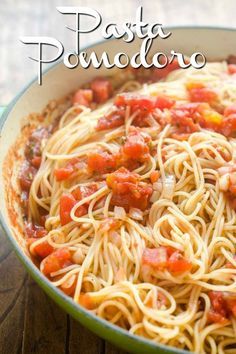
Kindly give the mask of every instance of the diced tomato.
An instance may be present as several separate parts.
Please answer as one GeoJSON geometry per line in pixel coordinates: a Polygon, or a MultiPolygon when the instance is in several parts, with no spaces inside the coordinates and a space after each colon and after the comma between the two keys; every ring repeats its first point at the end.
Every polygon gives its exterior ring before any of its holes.
{"type": "Polygon", "coordinates": [[[153,110],[155,106],[155,104],[154,100],[147,96],[131,93],[124,93],[116,96],[114,103],[117,107],[121,107],[130,106],[133,112],[138,109],[143,110],[149,112],[153,110]]]}
{"type": "Polygon", "coordinates": [[[93,100],[93,91],[89,89],[79,89],[74,95],[72,99],[73,104],[77,104],[89,107],[93,100]]]}
{"type": "Polygon", "coordinates": [[[153,73],[153,78],[154,80],[158,80],[166,78],[167,75],[171,72],[180,68],[179,64],[177,59],[175,59],[170,63],[168,63],[166,67],[162,68],[154,68],[153,73]]]}
{"type": "Polygon", "coordinates": [[[31,160],[31,164],[37,169],[40,167],[42,158],[40,157],[42,156],[37,156],[33,157],[33,159],[31,160]]]}
{"type": "MultiPolygon", "coordinates": [[[[33,250],[36,255],[43,259],[52,253],[54,249],[46,240],[42,242],[34,247],[34,250],[33,250]]],[[[38,239],[33,238],[29,238],[27,241],[28,245],[29,246],[37,240],[38,239]]]]}
{"type": "Polygon", "coordinates": [[[72,221],[70,214],[71,211],[74,206],[77,202],[73,195],[69,194],[63,194],[60,199],[60,218],[61,224],[62,226],[72,221]]]}
{"type": "Polygon", "coordinates": [[[226,318],[219,313],[214,311],[215,310],[210,309],[207,315],[207,318],[210,323],[223,323],[221,324],[225,323],[226,319],[226,318]]]}
{"type": "MultiPolygon", "coordinates": [[[[25,155],[26,159],[32,163],[34,165],[31,161],[37,157],[41,157],[41,141],[48,138],[50,133],[50,127],[44,128],[46,127],[43,127],[36,129],[31,135],[26,145],[25,151],[25,155]]],[[[35,167],[39,168],[36,166],[35,166],[35,167]]]]}
{"type": "Polygon", "coordinates": [[[207,87],[201,82],[190,82],[186,84],[186,87],[188,91],[190,99],[193,102],[206,102],[210,103],[216,101],[217,101],[218,97],[215,91],[207,87]]]}
{"type": "Polygon", "coordinates": [[[223,119],[221,128],[221,132],[224,136],[229,137],[235,137],[236,135],[236,113],[231,113],[233,114],[230,114],[223,119]]]}
{"type": "Polygon", "coordinates": [[[67,162],[64,167],[58,168],[54,170],[54,174],[56,178],[57,181],[61,181],[69,179],[73,174],[75,171],[80,169],[84,167],[85,165],[85,161],[78,157],[75,157],[67,162]]]}
{"type": "Polygon", "coordinates": [[[49,275],[50,273],[55,272],[59,270],[68,265],[68,262],[71,262],[71,255],[69,250],[67,249],[69,248],[62,248],[58,249],[49,255],[43,260],[42,269],[42,270],[45,275],[49,275]]]}
{"type": "Polygon", "coordinates": [[[46,235],[47,234],[47,230],[43,227],[34,223],[30,222],[26,225],[25,230],[26,234],[28,238],[40,238],[46,235]]]}
{"type": "Polygon", "coordinates": [[[126,155],[129,158],[137,160],[143,160],[147,159],[150,155],[149,152],[149,148],[148,144],[150,143],[151,139],[149,135],[143,133],[139,130],[134,128],[130,132],[122,149],[122,153],[126,155]]]}
{"type": "Polygon", "coordinates": [[[111,82],[108,79],[104,78],[97,78],[92,81],[90,86],[93,92],[94,100],[95,102],[99,103],[103,103],[105,102],[112,96],[113,90],[111,82]]]}
{"type": "Polygon", "coordinates": [[[228,73],[231,75],[236,74],[236,65],[234,64],[229,64],[228,67],[228,73]]]}
{"type": "MultiPolygon", "coordinates": [[[[76,201],[79,201],[95,193],[98,189],[97,184],[95,183],[93,183],[87,186],[82,186],[78,187],[72,191],[72,194],[76,201]]],[[[78,217],[80,217],[86,214],[88,210],[89,203],[84,203],[84,204],[77,208],[75,215],[78,217]]]]}
{"type": "Polygon", "coordinates": [[[209,294],[208,293],[211,303],[211,308],[208,315],[208,320],[212,322],[223,322],[230,318],[231,315],[236,316],[236,294],[234,293],[218,291],[210,291],[209,294]]]}
{"type": "Polygon", "coordinates": [[[91,310],[95,308],[95,304],[92,299],[90,295],[85,293],[86,294],[81,293],[79,297],[79,304],[85,308],[89,310],[91,310]]]}
{"type": "Polygon", "coordinates": [[[56,178],[56,179],[58,182],[61,181],[68,179],[73,174],[74,170],[73,166],[69,165],[68,166],[61,168],[56,169],[54,170],[54,174],[56,178]]]}
{"type": "Polygon", "coordinates": [[[175,101],[167,96],[163,95],[159,95],[156,100],[155,103],[155,108],[159,108],[160,110],[169,109],[175,105],[175,101]]]}
{"type": "Polygon", "coordinates": [[[186,272],[190,270],[192,266],[190,262],[184,258],[180,252],[171,247],[161,246],[160,247],[151,249],[147,248],[144,251],[142,259],[142,264],[150,266],[155,269],[160,270],[167,270],[172,273],[182,273],[186,272]]]}
{"type": "Polygon", "coordinates": [[[24,191],[29,191],[35,175],[36,175],[37,171],[38,170],[34,167],[30,165],[28,161],[25,161],[20,172],[19,180],[21,188],[24,191]]]}
{"type": "Polygon", "coordinates": [[[158,171],[152,171],[150,177],[151,183],[153,183],[157,182],[160,177],[160,172],[158,171]]]}
{"type": "Polygon", "coordinates": [[[179,251],[176,251],[169,257],[168,262],[168,270],[173,273],[181,273],[186,272],[191,270],[192,266],[192,265],[189,261],[185,259],[179,251]]]}
{"type": "Polygon", "coordinates": [[[114,172],[108,175],[106,180],[108,187],[112,189],[113,193],[111,200],[111,204],[114,205],[124,207],[128,211],[130,207],[139,208],[140,210],[144,210],[147,208],[150,197],[152,193],[152,187],[146,183],[142,182],[139,182],[139,175],[131,172],[122,166],[121,168],[114,172]]]}
{"type": "Polygon", "coordinates": [[[199,131],[199,125],[194,118],[194,117],[197,107],[196,105],[192,106],[189,104],[185,105],[181,105],[171,110],[171,116],[172,124],[177,126],[178,130],[179,135],[180,134],[184,133],[185,134],[191,133],[199,131]]]}
{"type": "Polygon", "coordinates": [[[61,289],[66,295],[71,296],[74,294],[76,286],[77,280],[76,275],[74,274],[70,276],[69,279],[60,286],[61,289]]]}
{"type": "Polygon", "coordinates": [[[116,160],[115,156],[106,152],[93,152],[95,153],[90,153],[88,156],[88,167],[91,171],[99,173],[105,173],[110,172],[115,169],[116,165],[116,160]]]}
{"type": "Polygon", "coordinates": [[[236,104],[232,104],[234,105],[231,105],[225,108],[224,112],[224,116],[227,117],[231,115],[232,114],[236,114],[236,104]]]}
{"type": "Polygon", "coordinates": [[[96,130],[99,131],[116,128],[123,125],[124,123],[125,117],[125,113],[124,109],[118,109],[120,110],[115,110],[111,112],[105,116],[100,118],[97,125],[96,130]]]}
{"type": "Polygon", "coordinates": [[[150,266],[154,268],[159,270],[163,270],[166,269],[167,265],[168,259],[167,249],[164,247],[159,247],[157,248],[152,248],[154,249],[146,248],[144,250],[142,258],[142,264],[145,264],[150,266]]]}
{"type": "Polygon", "coordinates": [[[91,195],[97,191],[98,189],[97,184],[95,183],[91,183],[90,185],[82,186],[78,187],[72,191],[72,194],[77,201],[79,201],[91,195]]]}

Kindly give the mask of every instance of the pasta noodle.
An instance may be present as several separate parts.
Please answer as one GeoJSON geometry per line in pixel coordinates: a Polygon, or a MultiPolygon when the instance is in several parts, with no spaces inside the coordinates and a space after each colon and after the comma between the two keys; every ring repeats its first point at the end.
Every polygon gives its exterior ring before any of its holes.
{"type": "Polygon", "coordinates": [[[203,69],[174,70],[160,81],[152,83],[142,83],[136,79],[128,81],[116,91],[116,97],[121,97],[125,102],[116,101],[112,98],[92,109],[90,105],[78,103],[70,107],[61,118],[57,128],[41,144],[42,155],[39,168],[33,179],[29,193],[29,222],[39,223],[41,216],[47,214],[43,233],[29,244],[29,250],[37,259],[39,246],[47,245],[40,260],[40,269],[53,283],[95,314],[137,335],[143,336],[155,342],[189,350],[198,353],[236,353],[236,243],[236,214],[233,203],[235,144],[233,131],[225,133],[225,127],[231,127],[224,109],[236,103],[236,75],[229,74],[227,62],[207,64],[203,69]],[[115,166],[112,157],[117,156],[126,149],[126,143],[132,136],[142,140],[143,155],[139,158],[135,155],[121,163],[115,166]],[[114,174],[118,170],[121,174],[121,182],[128,185],[134,183],[142,197],[132,197],[133,189],[125,193],[117,192],[119,181],[114,174]],[[73,196],[79,189],[80,197],[66,209],[66,213],[63,217],[62,196],[73,196]],[[105,117],[115,117],[124,120],[116,126],[97,129],[105,117]],[[148,107],[156,98],[164,96],[171,100],[168,107],[148,107]],[[68,261],[62,264],[60,256],[55,260],[52,255],[59,250],[69,251],[68,261]],[[192,111],[202,106],[203,112],[198,111],[196,117],[202,117],[198,122],[192,120],[192,111]],[[96,157],[93,168],[87,166],[87,159],[95,153],[96,157]],[[178,121],[178,106],[186,122],[178,121]],[[105,167],[100,165],[100,154],[105,160],[105,167]],[[129,95],[122,97],[122,92],[133,92],[129,95]],[[140,116],[145,123],[140,125],[140,116]],[[57,262],[57,267],[49,262],[57,262]],[[141,101],[149,98],[150,102],[141,101]],[[65,175],[57,175],[55,171],[65,175]]]}

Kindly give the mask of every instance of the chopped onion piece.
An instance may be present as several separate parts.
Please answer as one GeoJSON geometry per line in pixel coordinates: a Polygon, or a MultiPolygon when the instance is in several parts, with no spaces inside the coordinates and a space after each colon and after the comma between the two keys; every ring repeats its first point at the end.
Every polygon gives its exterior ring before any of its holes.
{"type": "Polygon", "coordinates": [[[160,196],[160,192],[154,190],[154,193],[153,191],[152,195],[150,199],[151,203],[154,203],[159,200],[160,196]]]}
{"type": "Polygon", "coordinates": [[[168,175],[165,177],[165,181],[163,183],[163,198],[170,199],[170,201],[173,197],[174,192],[176,183],[176,180],[174,175],[168,175]]]}
{"type": "Polygon", "coordinates": [[[143,220],[143,213],[140,209],[136,208],[130,208],[129,211],[129,215],[132,219],[139,220],[143,220]]]}
{"type": "Polygon", "coordinates": [[[226,174],[222,175],[219,179],[219,187],[221,191],[226,192],[229,188],[230,175],[229,174],[226,174]]]}
{"type": "Polygon", "coordinates": [[[160,178],[158,181],[153,183],[153,189],[156,191],[160,192],[161,194],[163,186],[162,181],[160,178]]]}
{"type": "Polygon", "coordinates": [[[228,164],[223,166],[219,168],[218,167],[218,171],[220,175],[220,176],[236,171],[236,165],[234,164],[228,164]]]}
{"type": "Polygon", "coordinates": [[[82,265],[83,262],[85,258],[85,255],[81,248],[77,249],[79,250],[75,250],[77,251],[73,254],[72,259],[74,262],[75,263],[81,265],[82,265]]]}
{"type": "Polygon", "coordinates": [[[116,219],[124,219],[126,217],[126,213],[124,208],[122,207],[115,206],[114,209],[114,215],[116,219]]]}

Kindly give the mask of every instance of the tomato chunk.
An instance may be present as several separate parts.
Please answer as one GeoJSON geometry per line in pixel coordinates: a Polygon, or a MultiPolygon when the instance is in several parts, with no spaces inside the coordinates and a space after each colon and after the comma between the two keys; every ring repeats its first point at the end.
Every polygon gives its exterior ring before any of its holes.
{"type": "Polygon", "coordinates": [[[116,160],[115,156],[106,152],[95,152],[88,155],[88,167],[91,171],[99,173],[105,173],[110,172],[115,169],[116,165],[116,160]]]}
{"type": "Polygon", "coordinates": [[[77,202],[73,195],[69,194],[63,194],[60,199],[60,218],[61,224],[62,226],[72,221],[70,214],[71,211],[74,206],[77,202]]]}
{"type": "Polygon", "coordinates": [[[179,251],[171,247],[165,246],[159,246],[161,247],[151,249],[147,248],[143,251],[142,264],[147,265],[157,270],[167,270],[172,273],[178,273],[180,274],[188,271],[192,268],[192,264],[187,260],[183,256],[179,251]]]}
{"type": "MultiPolygon", "coordinates": [[[[46,240],[42,242],[34,247],[34,253],[42,259],[46,257],[52,253],[54,249],[53,248],[46,240]]],[[[33,238],[29,238],[27,241],[28,245],[29,246],[37,240],[38,239],[33,238]]]]}
{"type": "Polygon", "coordinates": [[[92,299],[90,295],[88,294],[81,293],[79,297],[79,304],[89,310],[91,310],[95,308],[95,304],[92,299]]]}
{"type": "Polygon", "coordinates": [[[85,161],[78,157],[77,157],[70,160],[66,163],[64,167],[61,167],[54,170],[54,174],[55,176],[57,181],[63,181],[68,179],[71,178],[76,170],[79,170],[85,167],[85,161]]]}
{"type": "MultiPolygon", "coordinates": [[[[78,187],[74,190],[72,192],[73,197],[77,200],[75,201],[79,201],[95,193],[98,189],[97,184],[95,183],[93,183],[87,186],[82,186],[78,187]]],[[[86,214],[88,210],[89,202],[88,203],[84,203],[84,204],[77,208],[76,213],[75,213],[77,217],[80,217],[86,214]]]]}
{"type": "Polygon", "coordinates": [[[20,186],[23,191],[29,191],[34,178],[37,172],[37,169],[31,165],[30,165],[28,161],[25,161],[21,169],[19,178],[20,186]]]}
{"type": "Polygon", "coordinates": [[[90,86],[93,92],[94,100],[97,103],[103,103],[105,102],[112,96],[113,90],[111,82],[108,79],[104,78],[97,78],[92,81],[90,86]]]}
{"type": "Polygon", "coordinates": [[[169,109],[175,105],[175,100],[172,99],[167,96],[163,95],[159,95],[161,96],[158,96],[155,102],[155,108],[159,108],[160,110],[169,109]]]}
{"type": "Polygon", "coordinates": [[[225,117],[224,118],[222,123],[221,132],[224,136],[229,137],[235,137],[236,135],[236,112],[231,114],[230,114],[225,117]]]}
{"type": "Polygon", "coordinates": [[[114,205],[124,207],[128,211],[130,207],[139,208],[140,210],[144,210],[147,208],[150,197],[152,193],[152,187],[146,183],[142,182],[139,182],[139,175],[131,172],[122,166],[121,168],[114,172],[108,175],[106,181],[108,187],[112,189],[113,193],[111,200],[111,205],[114,205]]]}
{"type": "Polygon", "coordinates": [[[234,64],[229,64],[228,67],[228,73],[231,75],[236,74],[236,65],[234,64]]]}
{"type": "Polygon", "coordinates": [[[72,263],[71,260],[72,262],[70,251],[69,252],[68,248],[60,248],[62,249],[58,249],[49,255],[43,260],[42,269],[42,270],[45,275],[49,275],[50,273],[55,272],[59,270],[68,265],[68,263],[72,263]]]}
{"type": "Polygon", "coordinates": [[[215,322],[217,323],[224,322],[232,316],[236,316],[236,297],[235,293],[226,292],[218,291],[210,291],[209,294],[208,293],[211,303],[211,308],[209,312],[208,317],[209,322],[215,322]]]}
{"type": "Polygon", "coordinates": [[[176,251],[169,257],[168,262],[168,270],[173,273],[182,273],[188,271],[190,271],[192,267],[192,265],[189,261],[184,258],[182,254],[178,251],[176,251]]]}
{"type": "Polygon", "coordinates": [[[116,96],[114,103],[117,107],[119,107],[130,106],[132,111],[133,112],[139,109],[144,110],[149,112],[153,110],[155,106],[155,104],[154,100],[147,96],[131,93],[124,93],[116,96]]]}
{"type": "Polygon", "coordinates": [[[79,89],[74,95],[72,99],[72,102],[73,104],[77,104],[89,107],[93,100],[93,91],[89,89],[79,89]]]}
{"type": "Polygon", "coordinates": [[[98,124],[97,125],[96,130],[99,131],[116,128],[123,125],[124,123],[125,117],[125,113],[124,109],[118,109],[120,110],[115,110],[106,115],[98,120],[98,124]]]}
{"type": "Polygon", "coordinates": [[[26,225],[25,229],[26,235],[26,236],[30,238],[40,238],[46,235],[47,234],[47,230],[43,227],[34,223],[30,222],[26,225]]]}
{"type": "Polygon", "coordinates": [[[141,132],[140,130],[133,128],[130,132],[123,147],[122,152],[129,158],[137,160],[143,160],[147,159],[150,155],[149,152],[149,148],[148,144],[152,141],[149,135],[141,132]]]}
{"type": "Polygon", "coordinates": [[[186,84],[186,87],[188,91],[190,99],[193,102],[206,102],[210,103],[216,101],[217,101],[218,97],[216,92],[213,90],[205,86],[203,83],[199,82],[190,82],[186,84]]]}

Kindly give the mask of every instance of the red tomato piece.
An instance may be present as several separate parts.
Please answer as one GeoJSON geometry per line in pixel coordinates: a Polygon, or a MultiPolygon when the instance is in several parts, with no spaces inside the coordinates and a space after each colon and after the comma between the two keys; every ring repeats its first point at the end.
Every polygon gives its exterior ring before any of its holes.
{"type": "Polygon", "coordinates": [[[42,270],[45,275],[49,275],[50,273],[55,272],[59,270],[68,265],[68,262],[71,262],[71,255],[69,250],[67,249],[69,248],[60,248],[62,249],[58,249],[46,257],[43,261],[43,265],[42,270]]]}
{"type": "Polygon", "coordinates": [[[31,160],[31,164],[37,169],[39,169],[39,168],[41,164],[41,160],[42,160],[41,156],[37,156],[33,157],[33,159],[31,160]]]}
{"type": "Polygon", "coordinates": [[[222,122],[221,131],[222,134],[227,137],[235,137],[236,135],[236,113],[232,113],[224,118],[222,122]]]}
{"type": "Polygon", "coordinates": [[[91,310],[95,308],[95,304],[92,299],[90,295],[89,294],[85,294],[81,293],[79,297],[79,304],[85,308],[89,310],[91,310]]]}
{"type": "Polygon", "coordinates": [[[20,186],[23,191],[29,191],[34,178],[37,172],[37,169],[34,167],[30,165],[28,161],[25,161],[22,167],[19,178],[20,186]]]}
{"type": "Polygon", "coordinates": [[[215,91],[210,88],[206,87],[205,86],[203,83],[199,82],[190,82],[186,84],[186,87],[188,91],[190,99],[193,102],[206,102],[210,103],[215,101],[219,98],[218,97],[215,91]]]}
{"type": "Polygon", "coordinates": [[[74,206],[77,202],[73,195],[69,194],[63,194],[60,199],[60,219],[62,227],[64,225],[65,225],[71,221],[72,221],[70,214],[71,211],[74,206]]]}
{"type": "MultiPolygon", "coordinates": [[[[54,249],[48,242],[46,240],[42,242],[34,247],[34,253],[42,259],[46,257],[52,253],[54,249]]],[[[37,240],[38,239],[33,238],[29,238],[27,241],[28,245],[29,246],[37,240]]]]}
{"type": "Polygon", "coordinates": [[[152,184],[153,183],[157,182],[160,177],[160,172],[158,171],[155,171],[151,172],[150,178],[152,184]]]}
{"type": "Polygon", "coordinates": [[[236,74],[236,65],[234,64],[229,64],[228,67],[228,73],[231,75],[236,74]]]}
{"type": "Polygon", "coordinates": [[[148,158],[150,156],[148,143],[150,143],[151,139],[147,134],[144,134],[140,131],[136,129],[132,129],[127,137],[126,141],[123,147],[122,152],[123,153],[129,158],[137,160],[144,160],[148,158]]]}
{"type": "MultiPolygon", "coordinates": [[[[98,189],[96,184],[95,183],[88,186],[81,186],[72,191],[72,194],[76,201],[79,201],[95,193],[98,189]]],[[[80,217],[86,214],[88,210],[89,203],[86,203],[77,208],[76,213],[75,213],[77,217],[80,217]]]]}
{"type": "Polygon", "coordinates": [[[221,323],[223,324],[226,320],[226,318],[219,313],[214,311],[215,310],[210,309],[207,315],[208,321],[211,323],[221,323]]]}
{"type": "Polygon", "coordinates": [[[161,96],[158,96],[155,102],[155,107],[161,109],[159,110],[169,109],[175,105],[175,100],[172,99],[167,96],[163,95],[159,95],[161,96]]]}
{"type": "Polygon", "coordinates": [[[79,89],[74,95],[72,99],[72,102],[73,104],[77,104],[89,107],[93,100],[93,91],[89,89],[79,89]]]}
{"type": "Polygon", "coordinates": [[[95,152],[88,155],[88,167],[91,171],[99,173],[105,173],[110,172],[115,169],[116,165],[116,160],[115,156],[106,152],[95,152]]]}
{"type": "Polygon", "coordinates": [[[56,169],[54,170],[54,174],[56,178],[56,179],[58,182],[61,181],[68,179],[73,174],[74,170],[73,166],[69,165],[68,166],[61,168],[56,169]]]}
{"type": "Polygon", "coordinates": [[[69,179],[72,176],[75,171],[80,169],[84,167],[85,166],[85,162],[80,158],[79,157],[75,157],[67,162],[64,167],[58,168],[54,170],[54,174],[55,176],[57,181],[61,181],[69,179]]]}
{"type": "Polygon", "coordinates": [[[192,266],[192,265],[189,261],[184,258],[182,254],[178,251],[176,251],[169,257],[168,262],[168,270],[173,273],[181,273],[186,272],[191,270],[192,266]]]}
{"type": "Polygon", "coordinates": [[[225,108],[224,112],[224,116],[227,117],[231,115],[232,114],[236,114],[236,104],[232,104],[234,105],[231,105],[225,108]]]}
{"type": "Polygon", "coordinates": [[[125,116],[125,112],[124,109],[119,109],[121,110],[116,110],[103,117],[101,117],[98,121],[98,123],[96,129],[98,131],[106,130],[116,128],[123,125],[124,123],[125,116]]]}
{"type": "Polygon", "coordinates": [[[113,193],[111,200],[111,204],[117,206],[124,207],[128,211],[130,207],[139,208],[140,210],[144,210],[147,208],[150,197],[152,193],[152,187],[146,183],[142,182],[139,182],[139,175],[131,172],[122,166],[121,168],[114,172],[108,175],[106,180],[108,187],[112,189],[113,193]]]}
{"type": "Polygon", "coordinates": [[[121,107],[130,106],[133,112],[138,109],[143,110],[149,112],[153,110],[155,106],[155,104],[154,100],[147,96],[131,93],[124,93],[116,96],[114,103],[117,107],[121,107]]]}
{"type": "Polygon", "coordinates": [[[168,256],[166,247],[159,247],[157,248],[152,248],[154,249],[147,248],[144,250],[142,258],[142,264],[145,264],[150,266],[158,270],[162,270],[166,269],[167,266],[168,256]]]}
{"type": "Polygon", "coordinates": [[[159,270],[163,270],[167,269],[169,272],[174,273],[182,273],[190,270],[192,266],[190,262],[183,257],[181,253],[177,250],[171,247],[167,246],[159,246],[161,247],[151,249],[147,248],[144,251],[142,259],[142,264],[151,266],[155,269],[159,270]]]}
{"type": "Polygon", "coordinates": [[[113,90],[111,82],[108,79],[104,78],[97,78],[92,81],[90,86],[93,92],[94,100],[97,103],[103,103],[105,102],[112,96],[113,90]]]}
{"type": "Polygon", "coordinates": [[[47,234],[47,230],[43,227],[39,225],[30,222],[26,225],[25,230],[27,237],[32,238],[40,238],[46,235],[47,234]]]}

